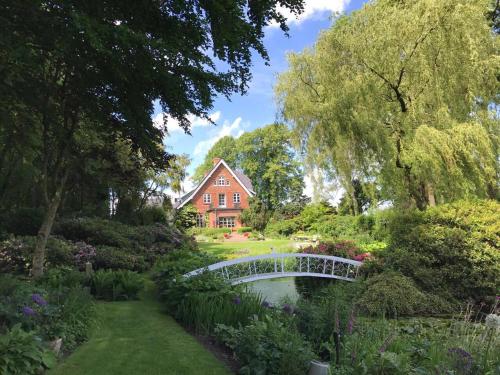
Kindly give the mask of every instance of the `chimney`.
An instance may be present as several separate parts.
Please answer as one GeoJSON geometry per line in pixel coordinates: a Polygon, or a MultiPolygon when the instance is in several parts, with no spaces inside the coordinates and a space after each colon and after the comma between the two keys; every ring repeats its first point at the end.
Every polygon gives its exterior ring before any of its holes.
{"type": "Polygon", "coordinates": [[[221,158],[214,158],[213,161],[213,166],[215,166],[220,162],[221,158]]]}

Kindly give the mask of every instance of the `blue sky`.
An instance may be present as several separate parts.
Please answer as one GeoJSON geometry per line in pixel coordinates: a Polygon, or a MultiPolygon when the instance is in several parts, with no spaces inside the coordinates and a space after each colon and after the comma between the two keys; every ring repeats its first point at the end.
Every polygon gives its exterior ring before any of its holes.
{"type": "MultiPolygon", "coordinates": [[[[169,151],[177,154],[184,153],[189,155],[192,161],[187,173],[191,174],[197,166],[201,164],[210,147],[220,138],[227,135],[238,137],[243,133],[274,122],[277,117],[277,110],[273,94],[273,87],[277,74],[286,70],[287,66],[286,56],[288,52],[298,52],[314,44],[322,30],[327,28],[332,24],[331,16],[333,11],[348,12],[360,8],[364,2],[363,0],[305,0],[305,14],[298,20],[290,18],[288,23],[290,28],[288,39],[279,28],[272,26],[267,28],[264,42],[270,57],[269,66],[256,54],[254,58],[254,65],[252,69],[253,78],[249,85],[248,92],[245,96],[233,95],[230,101],[223,97],[219,97],[215,102],[211,117],[217,125],[214,126],[193,117],[191,135],[184,134],[182,130],[174,125],[169,127],[170,136],[164,142],[169,151]]],[[[185,190],[190,189],[192,185],[189,179],[185,183],[185,190]]],[[[154,115],[161,116],[161,112],[154,115]]]]}

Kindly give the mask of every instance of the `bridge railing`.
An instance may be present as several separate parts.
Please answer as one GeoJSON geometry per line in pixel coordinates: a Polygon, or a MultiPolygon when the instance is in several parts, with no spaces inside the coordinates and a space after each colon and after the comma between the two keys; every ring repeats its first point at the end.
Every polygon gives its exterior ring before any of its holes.
{"type": "Polygon", "coordinates": [[[207,271],[215,272],[225,279],[235,284],[253,281],[261,279],[295,276],[306,276],[339,279],[349,281],[354,281],[358,274],[358,270],[362,263],[354,260],[333,256],[299,253],[275,253],[256,256],[240,258],[232,260],[220,262],[203,268],[198,269],[184,275],[186,277],[191,277],[207,271]]]}

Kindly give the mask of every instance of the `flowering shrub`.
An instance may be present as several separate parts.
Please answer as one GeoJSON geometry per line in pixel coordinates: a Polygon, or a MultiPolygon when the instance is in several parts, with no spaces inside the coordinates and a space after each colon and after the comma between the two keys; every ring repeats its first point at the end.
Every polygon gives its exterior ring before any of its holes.
{"type": "Polygon", "coordinates": [[[92,263],[96,256],[96,251],[95,247],[84,242],[75,242],[76,252],[74,256],[75,265],[81,270],[85,269],[85,264],[88,262],[92,263]]]}
{"type": "Polygon", "coordinates": [[[87,339],[94,313],[92,298],[89,293],[78,284],[68,282],[68,278],[45,277],[36,284],[18,279],[7,275],[0,275],[0,331],[14,327],[17,323],[25,332],[32,332],[41,339],[47,341],[57,338],[63,338],[64,351],[72,350],[79,344],[87,339]]]}
{"type": "MultiPolygon", "coordinates": [[[[347,240],[341,240],[343,241],[331,242],[321,242],[316,246],[311,245],[307,247],[300,250],[299,251],[303,253],[325,255],[342,257],[350,259],[356,259],[355,256],[360,255],[360,250],[353,241],[347,240]]],[[[370,255],[366,253],[362,253],[363,255],[363,259],[367,258],[370,255]]]]}

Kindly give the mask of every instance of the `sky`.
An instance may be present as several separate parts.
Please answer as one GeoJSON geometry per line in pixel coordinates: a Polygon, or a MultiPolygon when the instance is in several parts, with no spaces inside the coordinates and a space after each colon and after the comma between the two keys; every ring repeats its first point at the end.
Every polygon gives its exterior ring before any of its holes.
{"type": "MultiPolygon", "coordinates": [[[[289,52],[299,52],[315,43],[321,31],[332,25],[332,12],[350,12],[361,7],[364,0],[305,0],[305,10],[299,19],[291,16],[287,19],[290,30],[287,38],[277,25],[266,27],[264,43],[269,55],[269,65],[265,65],[264,61],[258,54],[254,54],[252,73],[253,77],[246,95],[233,95],[229,100],[224,97],[219,97],[215,100],[213,109],[210,116],[216,125],[212,125],[207,121],[192,117],[191,135],[185,134],[183,130],[174,124],[168,127],[170,135],[165,139],[165,145],[168,151],[177,154],[187,154],[191,159],[191,163],[188,169],[189,176],[201,164],[210,148],[221,138],[228,135],[238,137],[244,133],[272,123],[277,119],[277,109],[273,94],[273,88],[277,75],[287,70],[287,62],[286,57],[289,52]]],[[[305,179],[306,187],[304,194],[312,195],[312,187],[308,178],[305,179]]],[[[188,177],[183,185],[184,191],[188,191],[194,186],[188,177]]],[[[159,107],[152,118],[157,121],[161,121],[162,115],[159,107]]]]}

